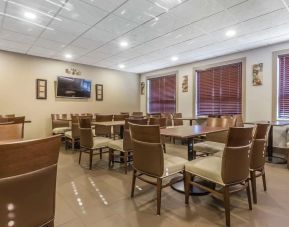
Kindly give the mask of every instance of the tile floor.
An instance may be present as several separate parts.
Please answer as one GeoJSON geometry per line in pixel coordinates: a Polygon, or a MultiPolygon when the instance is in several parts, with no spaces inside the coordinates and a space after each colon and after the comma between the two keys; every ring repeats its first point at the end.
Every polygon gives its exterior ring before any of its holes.
{"type": "MultiPolygon", "coordinates": [[[[217,226],[225,226],[223,207],[222,202],[213,198],[211,195],[197,197],[197,196],[192,197],[190,201],[190,206],[185,206],[184,201],[184,195],[173,190],[169,187],[164,189],[162,195],[162,201],[161,216],[156,216],[156,195],[154,187],[145,183],[138,181],[134,199],[130,199],[131,171],[125,176],[123,169],[117,166],[112,170],[108,170],[107,165],[107,155],[101,161],[97,155],[94,158],[93,170],[87,170],[88,158],[84,153],[82,167],[78,163],[78,151],[65,151],[63,147],[60,153],[59,160],[57,182],[56,207],[56,216],[55,223],[56,227],[114,227],[117,225],[119,227],[156,227],[160,226],[167,227],[175,227],[196,226],[200,227],[217,226]]],[[[233,196],[231,200],[231,218],[232,226],[261,227],[289,227],[289,170],[285,168],[285,165],[267,165],[266,168],[268,191],[263,193],[261,179],[258,179],[257,192],[258,190],[258,205],[254,205],[252,211],[249,212],[245,191],[233,196]]],[[[186,147],[179,145],[167,145],[167,151],[168,153],[186,157],[186,147]]]]}

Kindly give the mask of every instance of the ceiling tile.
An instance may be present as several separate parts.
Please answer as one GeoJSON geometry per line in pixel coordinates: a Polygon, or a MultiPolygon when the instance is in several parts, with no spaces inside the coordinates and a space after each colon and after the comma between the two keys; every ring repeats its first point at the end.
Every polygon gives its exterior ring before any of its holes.
{"type": "Polygon", "coordinates": [[[46,57],[52,57],[58,52],[55,50],[53,50],[42,47],[37,46],[33,46],[27,53],[27,54],[37,56],[44,57],[48,58],[46,57]]]}
{"type": "Polygon", "coordinates": [[[97,41],[104,43],[108,42],[116,37],[117,37],[117,35],[107,31],[100,29],[94,27],[94,28],[91,29],[84,34],[83,33],[83,37],[89,39],[97,41]]]}
{"type": "Polygon", "coordinates": [[[81,1],[77,0],[70,0],[69,3],[71,4],[70,11],[64,9],[60,12],[60,16],[65,17],[78,22],[89,25],[93,25],[105,16],[107,15],[107,12],[91,5],[81,1]]]}
{"type": "Polygon", "coordinates": [[[3,50],[15,52],[24,53],[27,51],[30,46],[29,44],[21,43],[7,40],[1,39],[0,40],[0,49],[3,50]]]}
{"type": "Polygon", "coordinates": [[[163,10],[169,11],[172,8],[180,4],[186,0],[148,0],[151,2],[159,8],[163,10]]]}
{"type": "Polygon", "coordinates": [[[71,42],[72,41],[77,38],[77,35],[55,30],[51,31],[52,30],[46,30],[41,34],[41,38],[45,39],[59,42],[67,44],[71,42]]]}
{"type": "Polygon", "coordinates": [[[126,0],[80,0],[82,1],[97,7],[99,8],[107,11],[110,12],[114,10],[120,6],[122,4],[128,1],[126,0]]]}
{"type": "Polygon", "coordinates": [[[72,44],[74,46],[87,49],[94,49],[100,46],[105,43],[104,41],[100,41],[88,39],[87,38],[79,37],[79,38],[75,40],[72,44]]]}
{"type": "Polygon", "coordinates": [[[8,40],[20,43],[33,44],[36,39],[36,37],[32,36],[30,36],[15,32],[3,29],[1,30],[0,31],[0,39],[8,40]]]}
{"type": "Polygon", "coordinates": [[[152,19],[156,19],[159,14],[166,12],[167,11],[146,0],[135,0],[133,1],[129,1],[121,7],[116,11],[113,13],[117,16],[124,18],[128,20],[133,21],[138,24],[140,24],[152,19]]]}
{"type": "Polygon", "coordinates": [[[65,43],[61,42],[54,41],[40,38],[40,39],[37,40],[34,44],[34,46],[45,48],[57,51],[61,51],[65,46],[65,43]]]}

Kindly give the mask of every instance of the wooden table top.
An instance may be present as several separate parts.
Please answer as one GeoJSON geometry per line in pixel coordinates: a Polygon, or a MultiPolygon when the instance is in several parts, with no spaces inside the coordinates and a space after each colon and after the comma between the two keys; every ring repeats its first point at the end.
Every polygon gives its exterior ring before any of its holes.
{"type": "Polygon", "coordinates": [[[228,128],[216,127],[206,127],[199,125],[194,125],[192,126],[180,126],[162,129],[161,130],[161,135],[179,138],[185,139],[186,138],[191,138],[202,135],[211,133],[224,131],[228,130],[228,128]]]}
{"type": "Polygon", "coordinates": [[[107,121],[105,122],[91,122],[92,125],[107,126],[120,126],[125,124],[125,121],[107,121]]]}
{"type": "Polygon", "coordinates": [[[284,126],[289,125],[289,121],[254,121],[252,122],[246,122],[243,124],[259,124],[257,123],[262,124],[269,123],[273,126],[284,126]]]}

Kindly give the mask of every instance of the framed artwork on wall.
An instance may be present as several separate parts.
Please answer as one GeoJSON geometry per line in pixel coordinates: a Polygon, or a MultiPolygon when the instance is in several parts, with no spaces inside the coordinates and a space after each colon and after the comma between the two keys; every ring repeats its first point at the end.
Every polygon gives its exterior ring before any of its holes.
{"type": "Polygon", "coordinates": [[[145,83],[143,82],[141,82],[140,87],[141,91],[141,95],[144,95],[145,91],[145,83]]]}
{"type": "Polygon", "coordinates": [[[95,87],[96,97],[96,101],[103,101],[103,85],[101,84],[96,84],[95,87]]]}
{"type": "Polygon", "coordinates": [[[263,63],[258,63],[260,64],[254,64],[253,67],[253,82],[252,80],[253,86],[259,86],[263,84],[263,63]]]}
{"type": "Polygon", "coordinates": [[[47,99],[47,80],[41,79],[36,79],[36,99],[47,99]]]}
{"type": "Polygon", "coordinates": [[[188,92],[188,75],[184,75],[186,76],[183,76],[182,87],[182,92],[188,92]]]}

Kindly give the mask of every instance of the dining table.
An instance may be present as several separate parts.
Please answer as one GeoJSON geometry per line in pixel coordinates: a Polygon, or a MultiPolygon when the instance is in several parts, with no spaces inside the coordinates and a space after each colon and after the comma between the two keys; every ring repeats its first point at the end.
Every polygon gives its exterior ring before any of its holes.
{"type": "MultiPolygon", "coordinates": [[[[176,138],[178,138],[187,142],[187,159],[190,161],[196,158],[196,154],[193,149],[194,142],[194,138],[197,137],[211,133],[221,132],[229,130],[227,129],[229,128],[217,127],[210,127],[199,125],[193,125],[191,126],[178,126],[167,128],[161,129],[160,132],[161,135],[176,138]]],[[[183,177],[178,177],[171,180],[175,182],[171,187],[176,191],[184,193],[184,186],[183,177]]],[[[208,192],[202,189],[196,187],[192,187],[191,192],[192,195],[206,195],[210,192],[208,192]]],[[[196,177],[195,176],[194,180],[207,186],[208,187],[215,187],[215,185],[209,182],[205,181],[202,180],[196,177]]]]}

